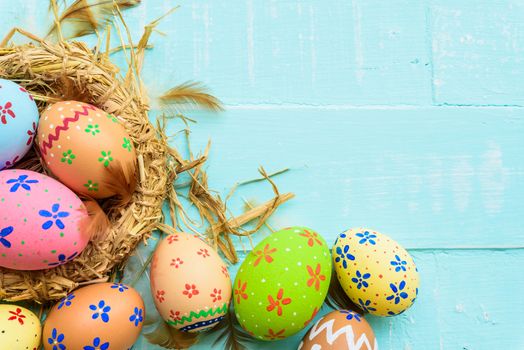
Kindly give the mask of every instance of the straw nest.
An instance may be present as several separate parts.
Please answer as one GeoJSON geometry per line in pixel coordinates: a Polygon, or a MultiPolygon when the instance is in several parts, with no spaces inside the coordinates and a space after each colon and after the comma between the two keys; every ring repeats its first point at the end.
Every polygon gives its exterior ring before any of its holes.
{"type": "MultiPolygon", "coordinates": [[[[261,167],[261,178],[237,183],[224,201],[216,194],[208,189],[206,172],[201,168],[208,157],[209,146],[198,158],[189,150],[189,159],[184,159],[176,149],[170,147],[165,129],[165,121],[174,116],[187,120],[177,107],[191,105],[217,111],[222,108],[220,102],[197,83],[184,83],[169,90],[157,99],[162,107],[169,107],[153,126],[148,115],[149,101],[140,74],[149,39],[155,27],[165,15],[147,25],[137,45],[132,42],[120,8],[134,6],[140,1],[98,1],[88,6],[85,0],[77,0],[59,15],[56,0],[51,0],[55,21],[46,40],[15,27],[0,44],[0,78],[11,80],[21,85],[32,94],[41,112],[50,104],[62,100],[75,100],[90,103],[118,117],[133,141],[138,159],[137,186],[131,200],[124,205],[116,205],[112,199],[98,202],[108,217],[110,227],[106,236],[91,241],[83,252],[72,261],[53,269],[38,271],[17,271],[0,268],[0,300],[11,301],[31,300],[42,303],[59,299],[80,285],[118,279],[127,259],[141,241],[145,241],[155,229],[168,234],[186,229],[204,238],[231,263],[237,263],[238,257],[231,236],[248,237],[259,229],[280,205],[293,197],[292,193],[280,194],[270,177],[288,169],[268,175],[261,167]],[[237,186],[265,180],[270,183],[274,193],[273,198],[257,206],[247,205],[246,211],[237,217],[231,217],[227,203],[237,186]],[[98,35],[98,44],[92,49],[82,42],[65,40],[61,28],[69,19],[75,23],[73,38],[91,33],[98,35]],[[181,188],[185,188],[184,197],[198,210],[201,224],[189,218],[179,197],[181,188]],[[121,45],[115,48],[110,45],[110,20],[119,19],[126,32],[122,32],[115,26],[121,45]],[[128,66],[124,76],[110,60],[110,54],[122,50],[128,66]],[[16,33],[22,34],[30,43],[22,45],[9,44],[16,33]],[[176,186],[175,181],[180,173],[187,173],[190,180],[176,186]],[[171,221],[168,225],[161,209],[167,199],[169,211],[167,215],[171,221]]],[[[15,167],[48,173],[38,154],[38,150],[36,146],[15,167]]],[[[144,265],[142,272],[147,268],[151,255],[144,265]]]]}
{"type": "MultiPolygon", "coordinates": [[[[0,299],[14,301],[30,299],[41,302],[60,298],[80,284],[108,278],[113,269],[127,258],[141,240],[147,238],[162,219],[162,206],[171,185],[176,176],[176,168],[171,160],[171,151],[165,137],[159,137],[159,130],[150,123],[148,116],[148,105],[135,82],[121,78],[117,75],[118,69],[104,55],[98,54],[79,42],[53,44],[43,41],[33,44],[0,49],[0,77],[17,82],[33,94],[41,112],[50,102],[72,93],[84,97],[84,101],[99,107],[108,112],[120,117],[136,147],[139,167],[137,188],[129,204],[119,210],[106,210],[112,225],[108,234],[104,239],[90,243],[80,256],[71,262],[50,270],[28,272],[0,269],[0,299]]],[[[29,169],[45,173],[37,153],[35,149],[16,167],[29,169]]]]}

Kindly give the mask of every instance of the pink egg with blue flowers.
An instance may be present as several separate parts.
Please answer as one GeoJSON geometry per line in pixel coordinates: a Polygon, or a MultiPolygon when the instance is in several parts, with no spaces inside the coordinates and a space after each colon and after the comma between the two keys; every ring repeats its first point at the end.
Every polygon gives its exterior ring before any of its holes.
{"type": "Polygon", "coordinates": [[[86,246],[90,237],[85,233],[85,228],[88,221],[88,213],[86,207],[76,194],[59,182],[43,174],[26,170],[10,169],[0,171],[0,266],[18,270],[37,270],[51,268],[67,263],[77,257],[86,246]]]}

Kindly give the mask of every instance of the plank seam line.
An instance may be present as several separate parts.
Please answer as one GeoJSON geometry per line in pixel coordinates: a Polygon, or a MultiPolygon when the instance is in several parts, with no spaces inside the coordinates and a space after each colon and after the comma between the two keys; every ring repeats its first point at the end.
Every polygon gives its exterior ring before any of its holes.
{"type": "Polygon", "coordinates": [[[295,104],[293,103],[269,104],[260,103],[262,104],[225,104],[226,110],[299,110],[303,109],[316,110],[404,110],[457,109],[479,109],[490,110],[517,109],[524,108],[522,105],[508,105],[456,104],[449,104],[447,103],[431,105],[358,105],[344,104],[340,105],[322,104],[295,104]]]}

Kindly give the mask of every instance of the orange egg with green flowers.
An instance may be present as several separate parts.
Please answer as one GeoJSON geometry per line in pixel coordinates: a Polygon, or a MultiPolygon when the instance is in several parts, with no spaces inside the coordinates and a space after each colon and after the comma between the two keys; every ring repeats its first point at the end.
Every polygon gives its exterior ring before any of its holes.
{"type": "Polygon", "coordinates": [[[37,140],[41,155],[46,166],[60,181],[77,193],[96,198],[106,198],[117,195],[124,197],[129,196],[134,190],[135,185],[136,155],[132,139],[117,117],[87,103],[72,101],[64,101],[48,106],[42,114],[37,136],[37,140]]]}

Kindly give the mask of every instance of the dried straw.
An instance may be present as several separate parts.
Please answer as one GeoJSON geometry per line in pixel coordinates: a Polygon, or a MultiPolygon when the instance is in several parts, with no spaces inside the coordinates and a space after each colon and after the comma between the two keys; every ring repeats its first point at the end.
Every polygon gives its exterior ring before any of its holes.
{"type": "MultiPolygon", "coordinates": [[[[110,32],[106,31],[105,53],[100,51],[103,44],[92,50],[80,41],[64,41],[61,29],[61,19],[56,2],[52,0],[50,4],[56,19],[52,28],[56,43],[44,40],[19,28],[14,28],[0,44],[0,77],[15,81],[25,88],[34,96],[41,112],[49,104],[68,97],[93,104],[119,117],[134,143],[138,157],[137,189],[131,200],[125,207],[118,208],[110,207],[111,201],[100,202],[110,220],[111,230],[104,239],[91,242],[78,258],[64,265],[49,270],[28,272],[0,269],[0,299],[8,301],[34,300],[41,303],[61,298],[78,286],[107,280],[123,269],[127,259],[141,241],[145,241],[153,231],[174,232],[180,229],[179,221],[186,223],[195,234],[201,234],[185,213],[184,207],[180,201],[174,183],[180,173],[186,172],[190,175],[189,198],[198,209],[202,218],[210,225],[207,234],[210,244],[221,250],[231,262],[239,260],[230,235],[247,236],[259,229],[279,205],[291,198],[292,194],[281,194],[264,170],[260,170],[264,178],[271,182],[275,195],[273,199],[235,218],[229,217],[226,205],[218,196],[211,194],[207,185],[207,176],[202,167],[208,156],[207,152],[199,158],[184,159],[176,149],[170,147],[165,129],[165,118],[158,121],[155,126],[148,120],[149,101],[143,89],[140,73],[148,40],[158,20],[148,25],[137,46],[132,43],[118,6],[112,9],[126,30],[127,42],[116,26],[122,44],[118,49],[126,53],[129,69],[125,78],[118,75],[119,70],[108,58],[112,51],[109,44],[110,32]],[[17,46],[9,45],[11,37],[18,32],[29,39],[31,43],[17,46]],[[166,225],[161,206],[167,199],[173,226],[166,225]],[[258,218],[255,229],[243,230],[241,226],[258,218]]],[[[178,102],[196,103],[208,108],[219,109],[220,103],[196,84],[188,83],[171,90],[164,97],[163,102],[171,106],[178,102]]],[[[36,146],[17,167],[48,173],[41,163],[36,146]]],[[[94,19],[84,12],[80,17],[93,24],[82,23],[81,33],[97,33],[101,22],[94,19]]],[[[104,7],[104,17],[108,13],[104,7]]]]}

